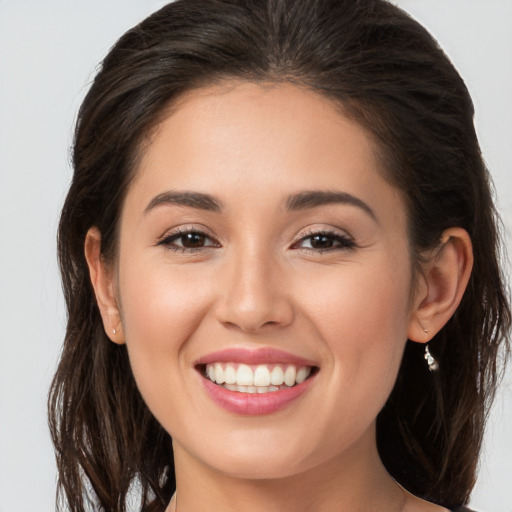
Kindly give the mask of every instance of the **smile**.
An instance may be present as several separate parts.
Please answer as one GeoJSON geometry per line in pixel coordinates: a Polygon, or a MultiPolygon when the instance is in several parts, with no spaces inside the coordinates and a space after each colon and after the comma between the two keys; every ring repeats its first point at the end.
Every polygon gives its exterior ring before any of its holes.
{"type": "Polygon", "coordinates": [[[218,362],[205,365],[204,376],[211,381],[231,391],[246,393],[266,393],[273,392],[292,387],[305,381],[311,375],[312,367],[308,366],[299,366],[291,364],[267,364],[253,365],[241,364],[233,362],[225,363],[218,362]]]}
{"type": "Polygon", "coordinates": [[[313,385],[320,370],[319,366],[313,361],[279,350],[268,348],[253,350],[238,348],[231,348],[215,352],[196,361],[195,367],[200,375],[203,388],[212,401],[223,409],[238,415],[255,416],[275,413],[299,401],[313,385]]]}

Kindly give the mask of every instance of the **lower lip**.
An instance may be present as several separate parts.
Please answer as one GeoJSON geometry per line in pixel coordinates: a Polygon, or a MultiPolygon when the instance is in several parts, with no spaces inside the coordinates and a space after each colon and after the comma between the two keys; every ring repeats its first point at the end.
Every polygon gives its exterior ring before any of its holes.
{"type": "Polygon", "coordinates": [[[292,387],[266,393],[247,393],[231,391],[219,385],[215,384],[205,377],[202,377],[204,387],[212,400],[221,407],[230,412],[242,415],[254,416],[270,414],[281,410],[304,394],[309,388],[315,378],[315,374],[303,382],[292,387]]]}

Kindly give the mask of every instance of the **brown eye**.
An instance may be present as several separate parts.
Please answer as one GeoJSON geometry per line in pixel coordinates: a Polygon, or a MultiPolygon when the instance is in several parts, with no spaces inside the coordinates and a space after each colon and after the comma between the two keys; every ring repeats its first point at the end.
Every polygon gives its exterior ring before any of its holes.
{"type": "Polygon", "coordinates": [[[179,239],[181,239],[181,245],[185,248],[196,248],[205,246],[206,236],[199,233],[187,233],[180,236],[179,239]]]}
{"type": "Polygon", "coordinates": [[[332,237],[323,235],[315,235],[311,237],[310,238],[310,244],[311,248],[316,249],[328,249],[333,247],[334,243],[334,241],[332,237]]]}
{"type": "Polygon", "coordinates": [[[167,247],[173,250],[180,251],[190,251],[199,250],[204,248],[219,247],[219,244],[209,236],[204,233],[197,231],[180,231],[164,238],[159,244],[167,247]]]}
{"type": "Polygon", "coordinates": [[[336,233],[322,232],[318,233],[313,233],[303,237],[300,241],[293,246],[293,248],[299,248],[314,251],[321,252],[334,250],[351,249],[355,247],[355,244],[353,240],[347,236],[336,233]]]}

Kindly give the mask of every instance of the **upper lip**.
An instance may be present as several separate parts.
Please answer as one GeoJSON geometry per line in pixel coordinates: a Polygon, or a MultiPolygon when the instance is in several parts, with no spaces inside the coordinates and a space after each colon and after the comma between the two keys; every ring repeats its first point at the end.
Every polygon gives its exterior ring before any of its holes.
{"type": "Polygon", "coordinates": [[[225,362],[242,363],[255,365],[260,364],[273,363],[292,364],[298,366],[306,366],[313,367],[318,365],[315,362],[281,350],[268,347],[255,349],[239,348],[232,347],[210,353],[202,357],[195,362],[195,366],[200,365],[204,365],[219,362],[225,362]]]}

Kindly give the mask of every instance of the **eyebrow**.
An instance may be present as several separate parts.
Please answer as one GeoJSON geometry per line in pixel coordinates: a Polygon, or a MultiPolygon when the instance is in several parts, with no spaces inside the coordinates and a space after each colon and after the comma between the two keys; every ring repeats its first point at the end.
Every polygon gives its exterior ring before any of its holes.
{"type": "MultiPolygon", "coordinates": [[[[378,220],[373,210],[363,201],[355,196],[345,192],[335,191],[329,191],[314,190],[301,192],[289,196],[285,204],[286,211],[297,211],[304,210],[330,204],[346,204],[360,208],[376,221],[378,220]]],[[[207,211],[218,212],[222,211],[222,202],[218,199],[211,195],[197,192],[186,191],[182,192],[166,191],[154,197],[145,208],[144,213],[147,214],[148,212],[161,205],[177,205],[190,207],[207,211]]]]}
{"type": "Polygon", "coordinates": [[[313,208],[320,206],[332,204],[344,204],[354,206],[360,208],[377,222],[377,218],[373,210],[363,201],[357,197],[345,192],[335,191],[329,191],[314,190],[302,192],[289,196],[286,203],[286,209],[289,211],[298,211],[313,208]]]}
{"type": "Polygon", "coordinates": [[[144,213],[146,214],[158,206],[163,205],[176,205],[185,206],[208,211],[216,212],[220,212],[222,208],[222,202],[211,195],[197,192],[179,192],[167,191],[154,197],[145,208],[144,213]]]}

